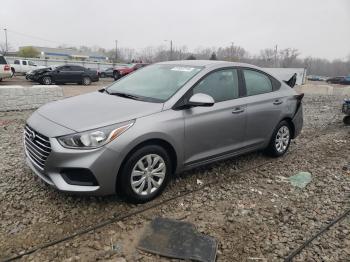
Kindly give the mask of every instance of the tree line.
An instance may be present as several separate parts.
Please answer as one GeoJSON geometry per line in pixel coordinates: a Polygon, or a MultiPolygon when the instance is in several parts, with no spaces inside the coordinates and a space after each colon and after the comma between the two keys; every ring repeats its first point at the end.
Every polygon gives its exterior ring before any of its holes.
{"type": "MultiPolygon", "coordinates": [[[[186,45],[177,47],[171,49],[164,45],[147,47],[137,50],[133,48],[125,48],[127,47],[118,48],[117,53],[115,49],[107,49],[96,46],[91,47],[85,46],[76,47],[62,46],[57,46],[60,48],[69,48],[84,53],[97,53],[108,57],[110,61],[124,63],[128,63],[134,61],[141,61],[149,63],[171,60],[196,59],[206,59],[239,62],[252,64],[263,67],[306,68],[308,74],[324,76],[343,76],[350,75],[350,53],[347,59],[342,60],[338,59],[331,61],[324,59],[311,57],[301,58],[299,50],[292,48],[287,48],[279,50],[270,48],[263,49],[257,54],[253,55],[249,53],[242,47],[233,45],[224,47],[198,48],[190,52],[186,45]]],[[[26,47],[28,48],[19,50],[18,55],[25,57],[38,57],[39,53],[34,48],[26,47]]],[[[4,50],[3,45],[0,45],[0,52],[4,50]]]]}
{"type": "Polygon", "coordinates": [[[150,63],[171,60],[196,59],[206,59],[248,63],[263,67],[306,68],[308,74],[324,76],[350,75],[350,53],[346,60],[337,59],[332,61],[325,59],[311,57],[301,58],[299,50],[292,48],[285,48],[280,50],[269,48],[261,50],[257,55],[252,55],[246,51],[243,47],[232,45],[224,47],[200,48],[191,51],[185,46],[180,46],[176,47],[172,50],[165,45],[161,45],[156,47],[150,46],[137,50],[133,48],[118,48],[117,56],[115,49],[108,50],[96,46],[92,47],[83,46],[75,49],[84,52],[96,52],[106,55],[112,62],[117,57],[118,62],[122,62],[141,61],[150,63]]]}

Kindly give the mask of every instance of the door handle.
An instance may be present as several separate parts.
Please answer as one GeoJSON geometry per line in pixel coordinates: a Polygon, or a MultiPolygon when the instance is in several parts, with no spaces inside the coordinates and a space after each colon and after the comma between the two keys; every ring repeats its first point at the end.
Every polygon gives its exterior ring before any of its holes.
{"type": "Polygon", "coordinates": [[[275,99],[277,100],[274,100],[273,104],[275,105],[279,105],[283,103],[283,101],[279,99],[275,99]]]}
{"type": "Polygon", "coordinates": [[[235,109],[231,112],[234,114],[238,114],[244,112],[244,108],[240,107],[236,107],[238,108],[233,108],[235,109]]]}

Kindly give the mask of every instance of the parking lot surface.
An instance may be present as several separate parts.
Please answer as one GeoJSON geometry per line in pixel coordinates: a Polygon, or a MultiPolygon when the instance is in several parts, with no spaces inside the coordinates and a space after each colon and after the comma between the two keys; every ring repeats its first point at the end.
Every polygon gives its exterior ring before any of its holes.
{"type": "MultiPolygon", "coordinates": [[[[178,219],[194,223],[200,232],[215,237],[219,244],[217,261],[281,261],[296,248],[330,221],[349,208],[350,178],[350,171],[345,168],[350,162],[350,128],[343,125],[340,110],[342,97],[332,96],[306,95],[304,102],[304,128],[302,134],[292,142],[289,153],[278,159],[272,159],[259,152],[246,155],[187,172],[174,179],[164,193],[155,201],[142,205],[131,205],[124,202],[116,196],[100,197],[77,196],[61,193],[41,182],[25,165],[22,143],[22,134],[25,121],[33,111],[9,112],[0,112],[0,136],[2,140],[0,147],[0,260],[25,252],[32,248],[75,233],[101,222],[145,208],[185,192],[195,191],[123,220],[114,222],[85,234],[80,235],[22,257],[23,261],[163,261],[170,261],[138,250],[135,247],[144,226],[157,216],[178,219]],[[297,189],[285,179],[302,171],[311,172],[312,181],[303,189],[297,189]]],[[[350,218],[347,218],[317,239],[297,256],[295,261],[346,261],[350,256],[350,218]]],[[[65,87],[68,96],[78,93],[75,88],[87,88],[83,86],[68,86],[65,87]],[[68,91],[72,87],[74,91],[68,91]]],[[[106,81],[101,81],[96,85],[89,86],[92,90],[100,88],[106,81]]]]}
{"type": "MultiPolygon", "coordinates": [[[[94,91],[109,85],[115,80],[112,78],[99,78],[101,79],[97,82],[92,82],[91,85],[87,86],[76,84],[69,84],[61,85],[63,88],[63,90],[65,97],[68,97],[77,95],[94,91]]],[[[14,76],[13,78],[9,79],[4,79],[0,84],[0,89],[1,87],[2,86],[29,86],[38,85],[38,83],[26,80],[24,76],[14,76]]]]}

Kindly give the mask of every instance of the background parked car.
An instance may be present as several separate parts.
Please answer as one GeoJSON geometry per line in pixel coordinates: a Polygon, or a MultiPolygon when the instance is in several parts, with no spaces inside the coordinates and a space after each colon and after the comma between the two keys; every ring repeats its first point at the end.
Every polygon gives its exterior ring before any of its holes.
{"type": "Polygon", "coordinates": [[[43,73],[54,70],[57,66],[49,66],[51,67],[46,67],[33,70],[29,71],[26,75],[26,79],[28,80],[35,81],[39,81],[39,79],[43,73]]]}
{"type": "Polygon", "coordinates": [[[4,56],[0,55],[0,81],[1,81],[5,78],[10,78],[12,76],[11,69],[10,65],[7,62],[4,56]]]}
{"type": "Polygon", "coordinates": [[[25,74],[30,71],[33,70],[40,68],[43,68],[43,66],[39,66],[39,68],[33,61],[29,60],[26,60],[16,59],[12,65],[11,63],[11,70],[13,74],[25,74]]]}
{"type": "Polygon", "coordinates": [[[35,80],[44,85],[49,85],[53,83],[59,84],[68,83],[76,83],[86,85],[90,85],[92,81],[93,83],[99,80],[98,74],[96,70],[92,70],[78,65],[66,65],[57,67],[53,70],[44,70],[43,74],[39,74],[38,80],[35,80]]]}
{"type": "Polygon", "coordinates": [[[134,64],[127,65],[124,67],[118,67],[114,68],[113,72],[113,76],[115,80],[116,80],[126,75],[143,67],[149,65],[145,63],[132,63],[134,64]]]}
{"type": "Polygon", "coordinates": [[[346,76],[348,77],[344,77],[344,79],[339,83],[341,84],[350,85],[350,76],[346,76]]]}
{"type": "Polygon", "coordinates": [[[307,80],[312,81],[325,81],[325,77],[314,75],[309,75],[308,77],[307,75],[307,80]]]}
{"type": "Polygon", "coordinates": [[[344,82],[345,78],[344,76],[336,76],[338,77],[329,78],[325,81],[328,83],[337,84],[340,84],[344,82]]]}
{"type": "Polygon", "coordinates": [[[113,73],[114,69],[115,68],[111,67],[100,71],[99,73],[99,77],[103,78],[108,77],[113,77],[113,73]]]}

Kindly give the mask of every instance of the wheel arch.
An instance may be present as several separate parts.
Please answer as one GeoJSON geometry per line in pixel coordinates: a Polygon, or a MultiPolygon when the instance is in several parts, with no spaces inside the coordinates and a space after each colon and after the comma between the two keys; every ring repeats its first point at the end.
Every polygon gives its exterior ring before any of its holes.
{"type": "Polygon", "coordinates": [[[127,159],[135,152],[139,149],[145,146],[150,145],[157,145],[162,147],[168,153],[172,163],[172,174],[176,173],[177,166],[178,162],[178,157],[176,151],[174,147],[171,143],[166,140],[162,138],[150,138],[139,143],[130,150],[123,159],[117,173],[116,184],[116,190],[118,193],[118,184],[121,184],[119,183],[118,183],[121,176],[120,175],[123,169],[127,159]]]}
{"type": "Polygon", "coordinates": [[[294,139],[295,137],[295,128],[294,124],[292,120],[292,118],[288,117],[286,117],[282,119],[279,123],[283,121],[286,121],[289,125],[291,129],[291,138],[294,139]]]}

